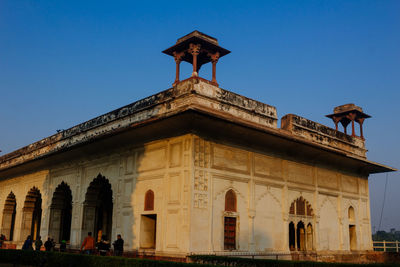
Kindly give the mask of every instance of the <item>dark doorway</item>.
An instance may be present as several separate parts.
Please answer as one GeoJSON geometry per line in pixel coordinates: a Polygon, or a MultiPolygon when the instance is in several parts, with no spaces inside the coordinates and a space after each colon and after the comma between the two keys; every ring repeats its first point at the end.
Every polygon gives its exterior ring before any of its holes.
{"type": "Polygon", "coordinates": [[[290,222],[289,225],[289,247],[291,251],[294,251],[295,249],[295,227],[293,222],[290,222]]]}
{"type": "Polygon", "coordinates": [[[227,250],[235,250],[236,248],[236,218],[234,217],[224,217],[224,249],[227,250]]]}
{"type": "Polygon", "coordinates": [[[2,228],[2,233],[7,239],[8,240],[12,241],[13,239],[14,228],[15,224],[16,208],[16,200],[15,195],[11,191],[5,202],[4,208],[3,211],[2,228]]]}
{"type": "Polygon", "coordinates": [[[96,241],[100,239],[102,235],[105,235],[108,240],[111,240],[112,224],[112,213],[113,209],[112,194],[111,185],[107,179],[100,174],[90,183],[85,197],[83,218],[82,239],[86,236],[88,232],[93,232],[93,237],[94,235],[96,241]]]}
{"type": "Polygon", "coordinates": [[[52,202],[50,208],[49,236],[53,237],[55,242],[59,243],[63,240],[68,241],[70,240],[71,227],[72,211],[72,194],[70,188],[66,183],[62,182],[56,189],[53,195],[52,202]]]}

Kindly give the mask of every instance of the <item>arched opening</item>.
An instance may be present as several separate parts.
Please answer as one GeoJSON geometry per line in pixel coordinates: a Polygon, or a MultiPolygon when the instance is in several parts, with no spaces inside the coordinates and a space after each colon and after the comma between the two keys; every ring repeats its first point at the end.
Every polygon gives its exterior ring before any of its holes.
{"type": "Polygon", "coordinates": [[[348,216],[349,222],[353,222],[354,224],[355,220],[355,214],[354,209],[351,205],[348,210],[348,216]]]}
{"type": "Polygon", "coordinates": [[[70,240],[71,227],[72,211],[72,194],[70,188],[66,183],[62,182],[56,189],[53,195],[50,210],[49,235],[53,238],[55,242],[59,243],[63,240],[68,241],[70,240]]]}
{"type": "Polygon", "coordinates": [[[305,250],[305,229],[304,224],[301,220],[297,225],[297,248],[300,252],[301,251],[305,250]]]}
{"type": "Polygon", "coordinates": [[[86,236],[88,232],[92,232],[95,240],[99,240],[103,234],[107,239],[111,239],[112,225],[112,209],[113,211],[112,192],[111,185],[107,179],[100,174],[90,183],[85,196],[84,209],[83,215],[82,240],[86,236]]]}
{"type": "Polygon", "coordinates": [[[14,237],[13,236],[15,223],[16,209],[16,200],[15,195],[11,191],[5,202],[4,208],[3,210],[2,229],[2,233],[7,239],[12,241],[14,237]]]}
{"type": "Polygon", "coordinates": [[[289,225],[289,247],[291,251],[294,251],[295,249],[295,227],[293,222],[290,222],[289,225]]]}
{"type": "Polygon", "coordinates": [[[237,200],[235,192],[231,189],[226,192],[225,197],[225,212],[227,212],[226,216],[224,216],[224,249],[227,250],[235,250],[236,248],[236,232],[237,218],[232,213],[237,211],[237,200]]]}
{"type": "Polygon", "coordinates": [[[349,229],[349,234],[350,250],[357,250],[357,242],[356,229],[355,214],[354,209],[351,205],[348,210],[349,229]]]}
{"type": "Polygon", "coordinates": [[[303,197],[299,197],[299,198],[292,202],[289,211],[289,216],[290,220],[289,227],[289,248],[291,251],[296,250],[302,251],[314,249],[313,238],[313,225],[312,227],[314,217],[313,210],[310,204],[303,197]]]}
{"type": "MultiPolygon", "coordinates": [[[[157,218],[157,214],[153,214],[146,213],[141,216],[140,247],[144,249],[155,249],[156,247],[157,218]]],[[[144,211],[154,211],[154,193],[152,190],[148,190],[145,194],[144,211]]]]}
{"type": "Polygon", "coordinates": [[[40,234],[41,217],[42,211],[41,207],[42,201],[41,194],[39,190],[34,186],[28,193],[25,200],[23,210],[22,222],[21,233],[21,239],[25,239],[30,234],[33,240],[37,240],[36,239],[40,234]]]}
{"type": "Polygon", "coordinates": [[[313,250],[313,229],[311,224],[310,222],[307,226],[307,239],[306,237],[307,243],[306,250],[313,250]]]}
{"type": "Polygon", "coordinates": [[[149,211],[154,210],[154,192],[152,190],[148,190],[145,195],[145,202],[144,209],[145,211],[149,211]]]}
{"type": "Polygon", "coordinates": [[[229,190],[228,190],[225,196],[225,211],[232,212],[236,212],[237,210],[237,205],[236,196],[235,192],[231,189],[229,190]]]}

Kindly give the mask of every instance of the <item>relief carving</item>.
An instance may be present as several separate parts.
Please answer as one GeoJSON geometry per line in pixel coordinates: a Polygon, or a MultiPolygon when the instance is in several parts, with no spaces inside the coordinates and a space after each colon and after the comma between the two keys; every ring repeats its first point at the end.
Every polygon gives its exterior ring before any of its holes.
{"type": "Polygon", "coordinates": [[[208,173],[201,170],[196,170],[195,173],[194,190],[201,191],[208,191],[208,173]]]}
{"type": "Polygon", "coordinates": [[[194,164],[196,167],[200,167],[209,168],[210,156],[210,143],[198,138],[196,138],[194,142],[194,147],[195,155],[194,164]]]}
{"type": "Polygon", "coordinates": [[[208,204],[208,196],[207,194],[195,193],[194,196],[194,206],[195,208],[206,209],[208,204]]]}

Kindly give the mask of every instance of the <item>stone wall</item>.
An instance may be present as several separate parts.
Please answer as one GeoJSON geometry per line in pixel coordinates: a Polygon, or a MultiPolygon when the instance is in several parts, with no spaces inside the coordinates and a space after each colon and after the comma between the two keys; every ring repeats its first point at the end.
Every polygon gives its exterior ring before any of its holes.
{"type": "Polygon", "coordinates": [[[348,210],[350,206],[354,208],[356,216],[355,221],[350,223],[356,225],[357,250],[372,250],[370,224],[368,186],[367,177],[336,171],[333,166],[329,167],[289,160],[282,156],[275,155],[271,152],[262,153],[244,149],[230,145],[215,143],[195,136],[194,143],[194,178],[195,184],[191,231],[191,251],[198,253],[224,250],[224,216],[237,217],[237,250],[242,251],[268,252],[289,250],[288,223],[294,220],[305,221],[301,217],[293,218],[289,216],[289,209],[292,202],[301,196],[309,202],[314,212],[314,216],[310,219],[314,230],[313,235],[314,248],[318,251],[337,251],[350,250],[349,241],[349,229],[348,210]],[[227,214],[224,210],[225,196],[226,192],[232,189],[237,195],[237,212],[227,214]]]}
{"type": "Polygon", "coordinates": [[[112,229],[111,240],[116,239],[116,234],[122,234],[126,251],[140,250],[141,238],[142,231],[140,225],[142,215],[157,215],[155,251],[166,254],[181,255],[188,250],[189,212],[190,195],[192,139],[189,135],[142,144],[127,145],[122,149],[118,148],[113,151],[105,151],[90,155],[82,154],[82,158],[68,159],[62,164],[52,165],[48,169],[9,179],[0,182],[0,223],[2,219],[2,212],[7,195],[12,191],[15,195],[17,200],[17,208],[13,242],[20,246],[27,236],[20,236],[21,229],[22,211],[27,193],[32,187],[38,188],[42,196],[42,215],[40,235],[44,238],[48,237],[50,208],[55,189],[63,182],[67,184],[71,190],[72,195],[71,248],[79,248],[83,238],[86,234],[83,230],[84,206],[87,190],[93,180],[100,174],[108,180],[111,186],[113,207],[112,212],[112,229]],[[152,190],[154,194],[154,211],[144,211],[144,198],[147,190],[152,190]]]}

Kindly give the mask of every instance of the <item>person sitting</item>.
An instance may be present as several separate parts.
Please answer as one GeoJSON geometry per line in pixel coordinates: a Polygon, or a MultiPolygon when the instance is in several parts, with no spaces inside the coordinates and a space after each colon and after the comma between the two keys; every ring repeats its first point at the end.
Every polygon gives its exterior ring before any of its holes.
{"type": "Polygon", "coordinates": [[[66,250],[66,241],[64,240],[62,240],[60,244],[60,252],[65,252],[66,250]]]}

